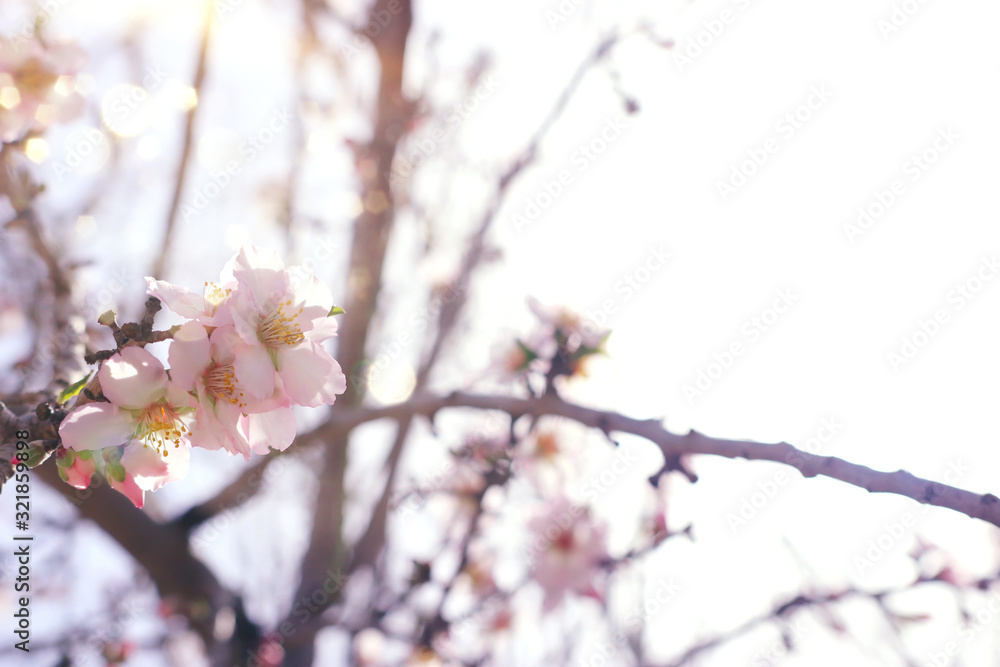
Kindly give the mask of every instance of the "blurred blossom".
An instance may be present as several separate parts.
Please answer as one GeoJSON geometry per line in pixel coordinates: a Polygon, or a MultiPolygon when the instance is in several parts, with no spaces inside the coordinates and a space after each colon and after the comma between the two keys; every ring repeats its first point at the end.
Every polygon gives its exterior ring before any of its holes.
{"type": "Polygon", "coordinates": [[[53,122],[63,122],[73,119],[82,112],[84,104],[83,97],[74,89],[73,78],[87,60],[84,52],[75,44],[64,42],[47,44],[38,38],[0,42],[0,139],[5,143],[17,141],[33,129],[43,130],[53,122]]]}
{"type": "Polygon", "coordinates": [[[588,508],[576,505],[564,496],[558,496],[546,504],[529,523],[529,531],[534,557],[532,569],[533,577],[544,590],[544,610],[551,611],[569,594],[580,594],[600,599],[601,595],[595,586],[603,562],[608,559],[606,543],[606,527],[596,522],[588,508]]]}

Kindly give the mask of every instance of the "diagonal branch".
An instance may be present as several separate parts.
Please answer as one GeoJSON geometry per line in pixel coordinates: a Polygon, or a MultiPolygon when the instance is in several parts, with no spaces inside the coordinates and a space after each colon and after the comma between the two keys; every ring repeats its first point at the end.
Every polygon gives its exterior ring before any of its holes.
{"type": "Polygon", "coordinates": [[[350,430],[361,424],[381,419],[399,420],[421,415],[432,419],[440,410],[452,408],[471,408],[481,410],[501,410],[516,419],[522,416],[561,416],[606,433],[626,433],[644,438],[657,445],[667,461],[685,454],[702,454],[734,459],[759,460],[785,464],[795,468],[805,477],[825,476],[876,493],[889,493],[910,498],[920,503],[950,509],[1000,527],[1000,499],[991,493],[980,494],[918,477],[902,470],[883,472],[836,457],[811,454],[785,442],[771,443],[716,438],[693,431],[683,435],[667,431],[657,419],[635,419],[616,412],[591,408],[567,402],[552,393],[536,399],[498,395],[484,395],[456,392],[442,396],[426,394],[416,395],[406,402],[384,407],[346,407],[336,410],[328,423],[301,437],[301,446],[350,430]]]}

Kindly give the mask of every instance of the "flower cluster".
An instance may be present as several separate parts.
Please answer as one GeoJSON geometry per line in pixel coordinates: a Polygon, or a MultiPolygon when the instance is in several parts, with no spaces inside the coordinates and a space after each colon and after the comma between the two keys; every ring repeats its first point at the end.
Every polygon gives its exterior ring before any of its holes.
{"type": "Polygon", "coordinates": [[[141,507],[145,493],[186,475],[191,446],[243,455],[286,449],[295,437],[296,425],[292,407],[331,404],[346,388],[346,378],[337,361],[324,349],[323,342],[337,333],[332,294],[313,275],[287,271],[275,252],[248,246],[241,249],[224,267],[220,283],[206,283],[201,294],[147,277],[148,292],[188,321],[176,328],[167,353],[170,370],[143,347],[126,346],[104,362],[97,375],[105,401],[78,406],[63,421],[59,431],[67,453],[59,458],[62,478],[77,488],[86,488],[100,463],[111,485],[141,507]]]}
{"type": "Polygon", "coordinates": [[[605,344],[610,332],[581,315],[567,308],[546,306],[532,299],[528,301],[530,308],[540,322],[529,336],[505,342],[493,350],[492,368],[501,379],[508,381],[526,378],[534,372],[553,377],[561,375],[584,375],[584,362],[593,355],[603,353],[605,344]]]}
{"type": "Polygon", "coordinates": [[[12,40],[0,42],[0,142],[9,143],[20,140],[32,129],[43,129],[54,122],[71,120],[83,110],[84,98],[75,90],[74,77],[86,61],[85,53],[76,45],[69,43],[46,43],[37,37],[29,40],[12,40]]]}

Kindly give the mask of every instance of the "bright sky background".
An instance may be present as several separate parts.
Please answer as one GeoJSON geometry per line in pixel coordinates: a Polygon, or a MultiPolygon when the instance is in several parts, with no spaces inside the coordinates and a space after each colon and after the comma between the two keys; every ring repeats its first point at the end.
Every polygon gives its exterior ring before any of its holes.
{"type": "MultiPolygon", "coordinates": [[[[591,73],[542,150],[542,157],[513,190],[494,228],[504,259],[474,284],[477,301],[466,354],[481,367],[500,334],[530,326],[524,295],[594,313],[612,300],[610,359],[594,365],[590,382],[573,386],[572,397],[638,417],[663,416],[673,431],[802,444],[831,419],[843,426],[820,451],[884,470],[902,469],[940,481],[954,461],[966,469],[957,486],[997,494],[996,419],[1000,283],[985,260],[1000,259],[996,200],[1000,55],[995,37],[1000,7],[990,2],[927,3],[887,37],[878,27],[893,11],[893,2],[843,2],[821,7],[784,0],[737,2],[586,2],[554,27],[545,15],[559,3],[513,0],[504,3],[418,2],[410,87],[421,85],[423,47],[430,28],[440,28],[442,71],[457,77],[480,49],[494,54],[496,90],[459,124],[455,138],[471,165],[493,173],[522,147],[580,62],[609,28],[648,21],[656,35],[678,44],[671,52],[635,36],[613,51],[622,87],[642,109],[627,117],[603,67],[591,73]],[[745,350],[700,397],[688,401],[683,389],[736,341],[745,350]],[[852,240],[845,229],[898,179],[904,189],[875,223],[852,240]],[[911,360],[895,369],[889,359],[940,309],[947,320],[911,360]],[[765,162],[724,202],[718,189],[746,159],[771,147],[765,162]],[[744,326],[767,311],[782,291],[794,296],[792,307],[752,340],[744,326]],[[625,127],[582,172],[578,154],[621,116],[625,127]],[[627,276],[642,279],[652,248],[671,257],[635,291],[620,287],[627,276]],[[542,195],[565,169],[573,180],[551,203],[542,195]],[[513,219],[534,201],[543,214],[522,230],[513,219]],[[700,36],[706,46],[688,65],[675,60],[700,36]],[[980,270],[986,279],[970,300],[956,296],[959,285],[975,291],[980,270]],[[722,17],[732,20],[710,41],[707,25],[722,17]],[[913,156],[937,158],[914,178],[913,156]],[[792,133],[781,119],[798,111],[804,119],[792,133]]],[[[680,600],[649,623],[668,653],[696,632],[735,624],[798,591],[805,580],[872,588],[903,584],[914,574],[906,555],[917,535],[950,551],[957,569],[980,577],[996,570],[995,529],[946,510],[928,511],[903,498],[874,496],[828,479],[803,480],[792,470],[774,498],[735,535],[726,518],[782,467],[704,458],[694,462],[702,481],[679,492],[670,517],[678,526],[694,521],[697,545],[669,544],[656,559],[651,577],[674,576],[684,589],[680,600]],[[853,561],[908,511],[920,518],[874,567],[860,573],[853,561]]],[[[167,185],[157,180],[176,159],[179,113],[166,100],[182,105],[195,45],[196,1],[122,3],[75,0],[54,18],[55,32],[75,35],[91,51],[98,94],[133,77],[100,46],[148,6],[154,10],[139,48],[169,75],[147,130],[127,143],[130,182],[115,184],[108,211],[78,225],[78,255],[100,259],[87,278],[96,294],[116,269],[132,273],[125,293],[138,304],[165,210],[167,185]]],[[[204,184],[246,136],[265,126],[288,98],[288,64],[295,18],[255,0],[246,0],[222,21],[213,55],[195,185],[204,184]]],[[[282,180],[291,162],[284,135],[181,233],[170,278],[200,285],[244,239],[278,244],[258,194],[282,180]]],[[[314,172],[307,170],[306,206],[334,222],[329,237],[300,233],[289,259],[318,258],[319,240],[346,251],[351,210],[350,158],[340,142],[363,127],[347,115],[313,124],[314,172]]],[[[869,647],[886,629],[859,611],[848,623],[865,648],[839,642],[814,626],[789,664],[897,664],[869,647]]],[[[454,252],[414,266],[410,249],[395,246],[388,293],[396,309],[383,328],[387,341],[407,328],[411,277],[447,274],[457,260],[454,252]]],[[[956,636],[957,619],[945,597],[914,598],[915,609],[939,609],[944,620],[932,630],[906,630],[921,662],[956,636]]],[[[470,226],[483,208],[480,180],[468,175],[424,187],[451,192],[453,225],[470,226]]],[[[646,455],[643,464],[600,500],[611,519],[636,503],[634,483],[657,466],[647,444],[625,438],[623,445],[646,455]]],[[[746,664],[778,636],[766,632],[714,654],[704,665],[746,664]]],[[[996,620],[961,653],[967,664],[982,664],[998,649],[996,620]]],[[[163,490],[164,511],[189,500],[192,487],[163,490]]],[[[339,282],[338,262],[320,259],[320,275],[339,282]]],[[[362,52],[350,66],[371,67],[371,54],[362,52]]],[[[279,485],[294,489],[301,480],[289,474],[279,485]]],[[[346,91],[330,91],[335,109],[346,91]]],[[[291,554],[303,546],[288,536],[291,554]]],[[[398,359],[413,362],[415,348],[398,359]]]]}

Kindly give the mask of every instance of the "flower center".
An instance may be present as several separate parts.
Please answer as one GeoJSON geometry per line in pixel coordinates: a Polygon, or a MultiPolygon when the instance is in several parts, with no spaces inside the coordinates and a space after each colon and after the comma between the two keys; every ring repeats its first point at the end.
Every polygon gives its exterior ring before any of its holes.
{"type": "Polygon", "coordinates": [[[175,448],[180,447],[180,439],[190,433],[186,426],[180,421],[175,411],[169,406],[162,404],[157,404],[147,408],[139,419],[136,437],[142,441],[144,447],[152,446],[160,454],[166,458],[168,451],[168,444],[172,442],[175,448]]]}
{"type": "Polygon", "coordinates": [[[258,329],[258,337],[261,342],[270,347],[291,346],[300,343],[304,340],[304,336],[299,325],[296,321],[296,317],[303,312],[302,306],[297,311],[291,311],[293,301],[289,299],[279,304],[277,308],[261,320],[258,329]]]}
{"type": "Polygon", "coordinates": [[[230,364],[221,366],[214,366],[203,375],[204,386],[209,394],[218,399],[222,399],[240,407],[247,406],[242,400],[244,393],[237,388],[235,377],[234,366],[230,364]]]}
{"type": "Polygon", "coordinates": [[[555,434],[550,432],[546,432],[538,435],[536,442],[536,451],[538,456],[548,459],[551,459],[560,453],[560,449],[559,442],[555,434]]]}
{"type": "Polygon", "coordinates": [[[553,543],[553,544],[556,549],[563,552],[569,552],[574,549],[575,543],[573,532],[570,530],[563,530],[553,543]]]}
{"type": "Polygon", "coordinates": [[[226,302],[229,298],[231,294],[232,289],[223,289],[213,282],[205,282],[204,293],[204,299],[210,310],[210,314],[214,315],[220,305],[226,302]]]}
{"type": "Polygon", "coordinates": [[[45,69],[39,59],[32,57],[23,63],[15,78],[17,83],[18,88],[32,94],[38,94],[50,89],[59,77],[45,69]]]}

